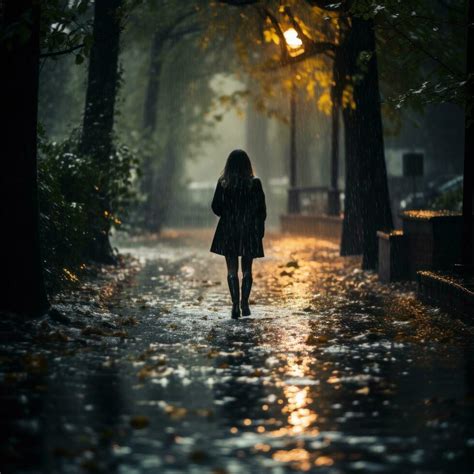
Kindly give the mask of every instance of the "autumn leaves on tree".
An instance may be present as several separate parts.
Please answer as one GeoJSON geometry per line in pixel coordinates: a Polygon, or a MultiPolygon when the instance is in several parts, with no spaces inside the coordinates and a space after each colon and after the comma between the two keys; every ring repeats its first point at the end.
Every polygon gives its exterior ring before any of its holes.
{"type": "Polygon", "coordinates": [[[344,123],[346,181],[345,186],[345,208],[341,251],[342,255],[363,254],[363,268],[375,268],[377,261],[376,230],[392,228],[392,221],[385,163],[382,119],[374,25],[373,20],[353,16],[347,2],[335,4],[320,2],[286,2],[272,8],[259,2],[234,2],[230,1],[222,2],[240,7],[252,5],[242,11],[240,27],[234,30],[236,46],[246,70],[259,86],[261,97],[257,98],[265,109],[274,98],[290,91],[295,80],[300,89],[306,90],[308,100],[314,101],[319,109],[332,118],[332,129],[331,186],[336,186],[339,163],[339,124],[341,117],[344,123]],[[291,30],[301,43],[298,48],[288,47],[288,41],[284,34],[291,30]],[[258,44],[260,49],[249,48],[249,40],[258,44]]]}

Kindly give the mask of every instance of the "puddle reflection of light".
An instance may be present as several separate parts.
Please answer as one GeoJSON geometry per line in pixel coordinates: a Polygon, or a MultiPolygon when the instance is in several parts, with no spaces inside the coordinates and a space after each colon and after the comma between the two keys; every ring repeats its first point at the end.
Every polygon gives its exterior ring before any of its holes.
{"type": "Polygon", "coordinates": [[[307,429],[317,420],[317,414],[306,406],[313,401],[308,395],[309,387],[300,388],[295,386],[289,386],[284,388],[284,392],[287,398],[287,403],[282,410],[283,413],[288,414],[288,418],[287,418],[289,425],[288,430],[291,435],[303,433],[307,429]]]}
{"type": "MultiPolygon", "coordinates": [[[[303,434],[319,435],[319,430],[313,426],[319,416],[308,406],[314,401],[310,396],[310,386],[301,387],[294,384],[288,384],[282,383],[284,397],[277,402],[282,405],[281,412],[287,416],[287,425],[269,433],[273,436],[293,436],[303,434]]],[[[305,378],[309,375],[310,369],[309,364],[311,360],[309,357],[303,357],[289,356],[287,359],[287,364],[284,370],[285,375],[293,378],[305,378]]]]}
{"type": "MultiPolygon", "coordinates": [[[[272,454],[273,461],[289,464],[301,472],[309,471],[316,466],[330,466],[334,462],[331,458],[313,450],[305,448],[305,443],[301,437],[318,437],[321,433],[316,426],[318,415],[313,408],[314,400],[313,390],[315,385],[315,359],[309,355],[304,355],[306,338],[300,336],[308,333],[303,324],[297,333],[282,331],[279,340],[279,348],[284,355],[280,356],[280,361],[285,363],[274,368],[278,376],[275,385],[283,390],[280,397],[274,399],[271,403],[275,403],[274,408],[278,407],[283,417],[266,419],[266,435],[275,438],[286,438],[287,449],[282,449],[280,445],[272,454]]],[[[292,279],[291,292],[293,298],[297,292],[307,293],[307,282],[303,280],[299,281],[292,276],[285,275],[282,279],[292,279]]],[[[260,443],[254,446],[259,451],[265,452],[269,445],[260,443]]],[[[270,408],[266,404],[262,406],[262,410],[266,411],[270,408]]]]}
{"type": "Polygon", "coordinates": [[[273,455],[273,459],[280,462],[290,463],[294,463],[297,468],[302,471],[308,471],[311,467],[310,457],[310,453],[306,450],[301,448],[297,448],[289,450],[282,450],[276,451],[273,455]]]}

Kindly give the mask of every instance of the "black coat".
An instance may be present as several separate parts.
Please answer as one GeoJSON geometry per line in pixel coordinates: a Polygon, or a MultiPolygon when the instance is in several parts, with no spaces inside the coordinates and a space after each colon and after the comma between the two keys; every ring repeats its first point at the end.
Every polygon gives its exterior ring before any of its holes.
{"type": "Polygon", "coordinates": [[[266,209],[265,198],[261,182],[258,178],[243,179],[233,186],[223,186],[219,179],[216,187],[212,203],[212,209],[215,214],[220,217],[210,251],[224,256],[243,256],[256,258],[264,256],[262,241],[265,230],[266,209]]]}

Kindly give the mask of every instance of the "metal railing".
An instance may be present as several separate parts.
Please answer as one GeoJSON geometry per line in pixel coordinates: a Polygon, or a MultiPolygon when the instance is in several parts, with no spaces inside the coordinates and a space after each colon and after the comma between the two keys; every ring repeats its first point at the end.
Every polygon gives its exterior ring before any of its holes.
{"type": "Polygon", "coordinates": [[[295,187],[288,189],[288,214],[316,214],[339,215],[341,210],[341,190],[323,186],[310,186],[308,187],[295,187]]]}

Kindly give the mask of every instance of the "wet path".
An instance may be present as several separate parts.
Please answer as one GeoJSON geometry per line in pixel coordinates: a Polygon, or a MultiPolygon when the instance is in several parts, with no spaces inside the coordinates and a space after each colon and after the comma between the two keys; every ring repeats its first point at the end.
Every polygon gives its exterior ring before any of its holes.
{"type": "Polygon", "coordinates": [[[202,232],[167,237],[158,242],[123,244],[121,250],[133,253],[143,264],[143,269],[112,299],[109,311],[134,324],[127,328],[128,337],[91,332],[78,343],[50,346],[44,357],[34,356],[37,346],[17,344],[38,368],[14,377],[3,369],[2,410],[10,440],[4,451],[9,469],[0,472],[20,472],[215,473],[279,473],[305,471],[327,473],[363,472],[416,473],[471,473],[474,468],[474,329],[416,301],[409,287],[379,285],[373,275],[357,271],[357,259],[340,259],[333,245],[312,239],[269,238],[266,243],[267,258],[255,262],[252,317],[231,321],[223,259],[208,252],[209,235],[202,232]]]}

